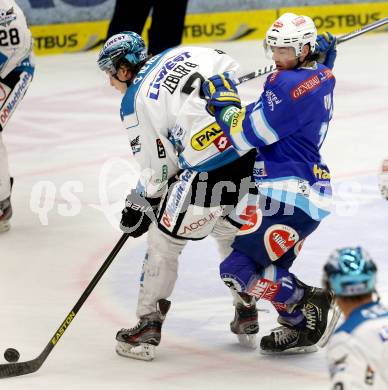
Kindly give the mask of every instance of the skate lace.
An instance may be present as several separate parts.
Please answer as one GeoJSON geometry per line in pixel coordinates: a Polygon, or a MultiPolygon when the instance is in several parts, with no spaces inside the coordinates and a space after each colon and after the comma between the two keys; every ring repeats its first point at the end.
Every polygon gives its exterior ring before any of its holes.
{"type": "Polygon", "coordinates": [[[272,332],[274,336],[274,340],[277,345],[285,345],[293,341],[297,338],[297,331],[283,326],[280,327],[276,328],[272,330],[272,332]]]}
{"type": "Polygon", "coordinates": [[[133,333],[135,332],[141,328],[144,322],[145,321],[140,320],[134,327],[130,328],[123,328],[122,327],[121,332],[126,333],[124,332],[129,333],[133,333]]]}
{"type": "Polygon", "coordinates": [[[311,329],[309,330],[314,330],[316,329],[317,319],[316,311],[315,311],[313,306],[309,305],[308,304],[306,308],[305,306],[303,310],[302,310],[306,318],[306,328],[311,329]]]}

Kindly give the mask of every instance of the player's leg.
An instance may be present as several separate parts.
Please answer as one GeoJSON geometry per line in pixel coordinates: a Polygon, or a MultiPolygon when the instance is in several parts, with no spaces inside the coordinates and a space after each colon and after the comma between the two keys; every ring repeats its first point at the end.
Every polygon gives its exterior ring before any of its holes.
{"type": "Polygon", "coordinates": [[[164,1],[156,0],[153,8],[152,15],[152,23],[148,32],[149,42],[149,51],[154,54],[157,54],[167,49],[181,44],[187,5],[188,0],[174,0],[170,1],[168,7],[166,5],[164,1]]]}
{"type": "MultiPolygon", "coordinates": [[[[255,298],[244,293],[239,292],[231,288],[230,291],[233,297],[233,304],[235,308],[234,317],[230,324],[230,328],[232,333],[236,334],[239,342],[242,346],[255,349],[257,346],[257,340],[256,336],[259,330],[258,317],[258,312],[256,306],[256,300],[255,298]]],[[[225,258],[233,251],[231,246],[236,236],[239,231],[238,227],[231,223],[229,219],[220,217],[217,222],[211,234],[216,240],[219,252],[221,254],[221,258],[225,258]]]]}
{"type": "Polygon", "coordinates": [[[10,226],[10,221],[12,214],[11,195],[12,179],[9,172],[8,159],[7,151],[3,142],[3,138],[2,133],[12,115],[23,98],[33,78],[34,68],[29,59],[25,59],[22,64],[9,73],[6,77],[0,80],[0,233],[9,230],[10,226]]]}
{"type": "Polygon", "coordinates": [[[2,139],[2,134],[0,131],[0,233],[9,230],[10,226],[10,220],[12,216],[12,208],[10,199],[11,191],[11,180],[9,172],[8,162],[8,158],[6,149],[2,139]]]}
{"type": "Polygon", "coordinates": [[[133,328],[120,330],[117,334],[116,338],[118,342],[116,349],[117,353],[123,356],[136,359],[147,360],[152,360],[155,355],[155,346],[159,345],[161,338],[161,331],[162,325],[170,306],[170,302],[167,299],[172,293],[177,278],[178,258],[187,241],[172,237],[160,231],[156,224],[151,224],[148,234],[148,250],[144,260],[137,306],[137,314],[139,321],[137,325],[133,328]]]}
{"type": "Polygon", "coordinates": [[[124,31],[133,31],[141,35],[147,18],[150,13],[154,0],[131,1],[125,0],[116,0],[114,11],[108,28],[107,39],[113,35],[117,34],[124,31]]]}
{"type": "Polygon", "coordinates": [[[261,349],[268,352],[294,352],[311,350],[311,346],[317,343],[326,327],[328,313],[332,297],[321,289],[307,286],[301,282],[288,270],[295,258],[302,242],[319,224],[297,208],[290,213],[285,210],[286,205],[279,203],[277,211],[263,217],[260,227],[253,233],[237,237],[233,245],[234,250],[231,254],[220,266],[221,276],[228,286],[234,288],[238,291],[247,293],[259,299],[266,299],[272,302],[279,313],[279,322],[283,325],[280,330],[262,338],[261,349]]]}

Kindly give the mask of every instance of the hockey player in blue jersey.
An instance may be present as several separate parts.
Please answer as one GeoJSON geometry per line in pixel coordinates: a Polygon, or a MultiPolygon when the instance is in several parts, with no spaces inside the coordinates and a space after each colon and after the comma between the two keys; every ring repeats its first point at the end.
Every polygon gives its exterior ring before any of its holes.
{"type": "Polygon", "coordinates": [[[388,389],[388,374],[386,368],[386,362],[388,358],[388,308],[380,303],[376,291],[376,282],[377,266],[366,251],[359,247],[349,247],[336,250],[332,253],[324,267],[323,281],[325,286],[332,289],[335,294],[336,302],[344,315],[345,320],[335,332],[328,345],[327,354],[332,385],[332,389],[388,389]]]}
{"type": "Polygon", "coordinates": [[[211,77],[202,86],[207,100],[207,110],[214,115],[222,130],[237,150],[258,149],[253,174],[260,196],[256,204],[263,214],[261,225],[254,232],[236,237],[232,246],[234,251],[220,264],[221,277],[228,287],[237,290],[242,297],[253,297],[270,300],[278,312],[278,321],[281,326],[262,338],[260,346],[263,353],[276,353],[313,352],[326,329],[329,309],[332,301],[332,295],[329,291],[305,285],[289,270],[298,254],[304,241],[318,226],[321,220],[329,214],[331,193],[329,169],[321,159],[320,148],[325,138],[333,110],[333,94],[335,79],[331,70],[336,56],[335,39],[328,33],[317,37],[316,27],[310,17],[286,13],[274,22],[266,33],[265,44],[277,67],[277,71],[268,77],[258,101],[243,108],[233,82],[226,73],[211,77]],[[321,53],[323,63],[316,62],[321,53]]]}

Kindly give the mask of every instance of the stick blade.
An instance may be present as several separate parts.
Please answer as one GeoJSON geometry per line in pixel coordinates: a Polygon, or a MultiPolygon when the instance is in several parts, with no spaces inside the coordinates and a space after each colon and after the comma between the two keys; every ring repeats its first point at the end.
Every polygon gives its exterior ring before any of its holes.
{"type": "Polygon", "coordinates": [[[29,374],[37,371],[41,366],[44,360],[40,356],[32,360],[24,362],[11,363],[5,364],[0,364],[0,379],[18,376],[29,374]]]}

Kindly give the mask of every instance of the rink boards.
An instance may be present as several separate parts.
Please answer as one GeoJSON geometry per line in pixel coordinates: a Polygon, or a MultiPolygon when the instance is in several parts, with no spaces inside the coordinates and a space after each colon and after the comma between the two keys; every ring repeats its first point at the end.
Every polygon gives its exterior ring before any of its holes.
{"type": "MultiPolygon", "coordinates": [[[[208,42],[243,40],[254,39],[262,40],[269,25],[275,20],[277,16],[285,12],[291,12],[308,15],[313,18],[319,32],[328,31],[334,34],[343,34],[388,16],[388,2],[381,3],[363,3],[342,5],[298,7],[293,7],[274,9],[243,11],[236,11],[217,13],[187,14],[183,36],[183,44],[200,44],[208,42]]],[[[35,41],[35,54],[42,55],[92,50],[101,46],[105,39],[109,20],[63,24],[39,25],[31,26],[32,33],[35,41]]],[[[145,32],[151,23],[149,18],[142,34],[146,41],[147,36],[145,32]]]]}

